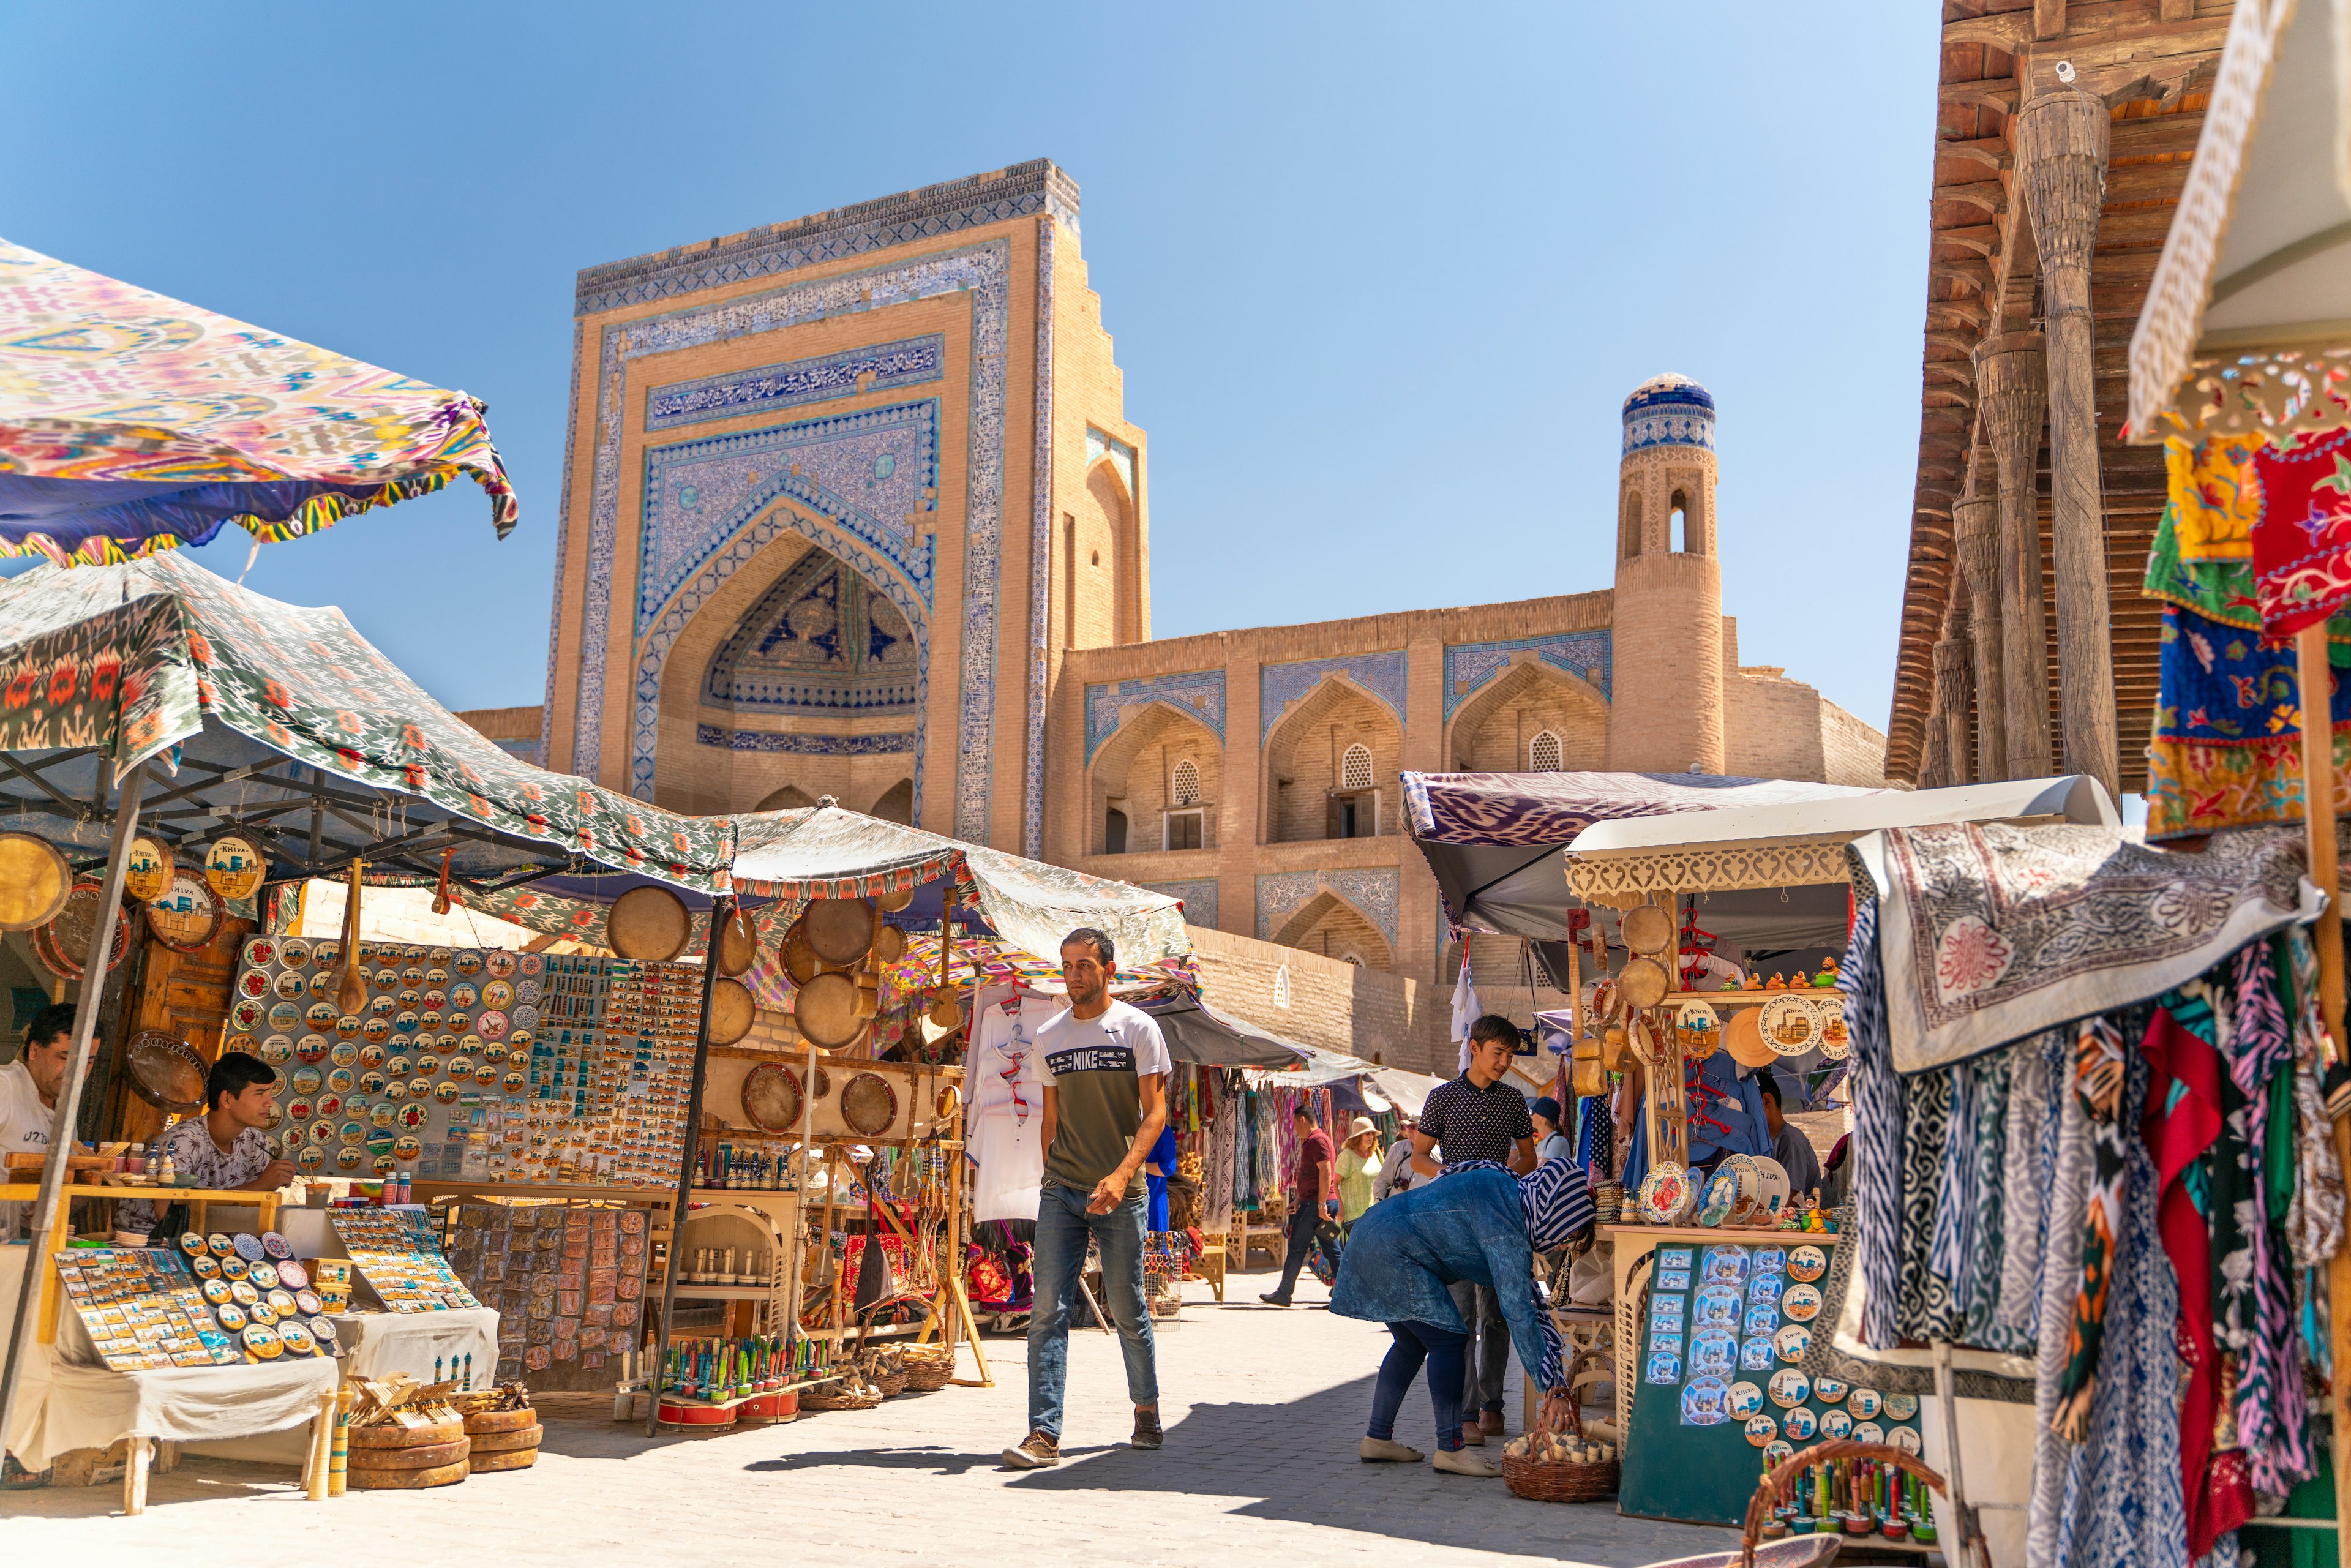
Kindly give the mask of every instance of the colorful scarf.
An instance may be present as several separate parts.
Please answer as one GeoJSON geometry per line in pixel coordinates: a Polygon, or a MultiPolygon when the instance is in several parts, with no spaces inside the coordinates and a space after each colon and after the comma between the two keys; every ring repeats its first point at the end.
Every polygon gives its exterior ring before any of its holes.
{"type": "Polygon", "coordinates": [[[1838,978],[1850,1035],[1855,1128],[1851,1190],[1855,1216],[1853,1246],[1864,1287],[1862,1341],[1869,1348],[1886,1349],[1896,1345],[1902,1251],[1905,1084],[1892,1066],[1878,931],[1879,902],[1862,900],[1838,978]]]}
{"type": "MultiPolygon", "coordinates": [[[[2148,749],[2149,768],[2147,838],[2150,843],[2252,824],[2300,822],[2302,816],[2301,734],[2304,710],[2295,651],[2290,643],[2265,642],[2261,632],[2211,620],[2176,602],[2165,608],[2159,655],[2160,694],[2148,749]]],[[[2342,775],[2351,759],[2351,682],[2335,679],[2329,709],[2337,764],[2336,810],[2351,807],[2351,784],[2342,775]]],[[[2351,648],[2330,643],[2330,658],[2338,664],[2351,661],[2351,648]]]]}
{"type": "Polygon", "coordinates": [[[2071,1087],[2083,1110],[2094,1160],[2079,1243],[2080,1273],[2053,1425],[2069,1440],[2079,1443],[2086,1437],[2121,1221],[2122,1186],[2128,1151],[2118,1115],[2127,1071],[2121,1032],[2111,1019],[2103,1016],[2083,1020],[2076,1035],[2071,1087]]]}
{"type": "MultiPolygon", "coordinates": [[[[2250,1489],[2212,1486],[2215,1421],[2222,1410],[2212,1321],[2210,1196],[2203,1158],[2220,1131],[2220,1058],[2209,1040],[2181,1026],[2169,1010],[2159,1007],[2141,1045],[2152,1071],[2139,1130],[2156,1166],[2158,1193],[2158,1230],[2178,1281],[2177,1341],[2189,1376],[2179,1420],[2182,1485],[2191,1558],[2205,1557],[2220,1533],[2238,1525],[2252,1512],[2250,1489]]],[[[2241,1465],[2227,1469],[2241,1478],[2241,1465]]]]}

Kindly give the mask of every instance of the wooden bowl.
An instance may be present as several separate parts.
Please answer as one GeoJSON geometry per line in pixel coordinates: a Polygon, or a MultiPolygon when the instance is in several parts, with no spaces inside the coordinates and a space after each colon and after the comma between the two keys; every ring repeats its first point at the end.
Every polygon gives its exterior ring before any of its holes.
{"type": "Polygon", "coordinates": [[[720,924],[716,946],[716,962],[719,974],[726,976],[740,976],[751,968],[758,955],[758,935],[749,916],[739,911],[720,924]]]}
{"type": "Polygon", "coordinates": [[[125,1061],[132,1089],[147,1103],[173,1113],[193,1113],[205,1109],[206,1064],[188,1042],[159,1031],[146,1030],[134,1034],[125,1049],[125,1061]]]}

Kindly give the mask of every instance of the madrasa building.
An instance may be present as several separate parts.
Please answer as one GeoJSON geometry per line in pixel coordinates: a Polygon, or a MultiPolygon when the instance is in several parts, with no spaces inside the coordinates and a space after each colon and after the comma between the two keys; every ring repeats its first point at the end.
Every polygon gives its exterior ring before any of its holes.
{"type": "Polygon", "coordinates": [[[1615,551],[1614,587],[1578,594],[1154,639],[1147,434],[1125,419],[1123,378],[1081,253],[1078,186],[1041,161],[581,271],[577,283],[570,416],[545,706],[470,716],[516,749],[674,810],[705,813],[808,805],[827,795],[855,810],[1178,894],[1196,927],[1309,955],[1301,972],[1395,975],[1426,991],[1452,977],[1435,882],[1405,834],[1400,770],[1693,770],[1882,784],[1885,737],[1775,666],[1741,665],[1717,559],[1716,407],[1703,386],[1676,374],[1647,381],[1625,400],[1616,518],[1583,525],[1615,551]]]}

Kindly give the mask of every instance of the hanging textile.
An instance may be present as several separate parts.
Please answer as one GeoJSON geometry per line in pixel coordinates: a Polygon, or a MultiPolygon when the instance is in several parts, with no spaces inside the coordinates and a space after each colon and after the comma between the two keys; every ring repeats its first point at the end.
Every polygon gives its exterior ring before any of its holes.
{"type": "Polygon", "coordinates": [[[2154,1161],[2158,1190],[2158,1232],[2178,1284],[2177,1342],[2188,1375],[2179,1420],[2182,1486],[2190,1557],[2203,1557],[2219,1535],[2251,1516],[2253,1498],[2240,1449],[2217,1454],[2215,1424],[2223,1406],[2212,1312],[2210,1196],[2204,1158],[2222,1127],[2220,1057],[2209,1040],[2181,1026],[2168,1007],[2158,1008],[2141,1045],[2152,1071],[2141,1123],[2141,1135],[2154,1161]]]}
{"type": "Polygon", "coordinates": [[[1853,1239],[1843,1244],[1855,1249],[1865,1288],[1861,1339],[1867,1347],[1884,1350],[1895,1344],[1901,1262],[1904,1086],[1891,1064],[1878,934],[1879,902],[1861,900],[1846,956],[1838,977],[1851,1041],[1855,1125],[1851,1190],[1855,1218],[1853,1239]]]}
{"type": "Polygon", "coordinates": [[[2244,1099],[2244,1168],[2252,1202],[2250,1233],[2251,1313],[2242,1326],[2243,1343],[2235,1406],[2238,1429],[2256,1489],[2282,1496],[2314,1471],[2304,1399],[2301,1398],[2297,1328],[2283,1221],[2294,1166],[2292,1108],[2293,1041],[2278,986],[2272,945],[2260,942],[2242,950],[2231,962],[2231,1078],[2244,1099]]]}
{"type": "MultiPolygon", "coordinates": [[[[2286,1234],[2296,1268],[2305,1272],[2322,1271],[2343,1243],[2346,1198],[2343,1176],[2332,1137],[2304,1136],[2296,1141],[2298,1166],[2294,1193],[2286,1211],[2286,1234]]],[[[2305,932],[2297,927],[2286,936],[2289,962],[2283,967],[2290,978],[2289,1010],[2294,1021],[2295,1051],[2294,1093],[2298,1118],[2305,1128],[2325,1128],[2330,1124],[2320,1091],[2320,1070],[2331,1045],[2319,1010],[2316,953],[2305,932]]]]}
{"type": "Polygon", "coordinates": [[[2012,1348],[2011,1336],[1997,1326],[2003,1256],[2006,1197],[2001,1177],[2007,1156],[2008,1111],[2015,1060],[2032,1051],[2035,1043],[2029,1040],[2011,1049],[1977,1059],[1963,1068],[1976,1077],[1972,1181],[1975,1217],[1964,1252],[1962,1272],[1955,1283],[1954,1302],[1963,1320],[1956,1328],[1954,1336],[1970,1343],[2002,1349],[2012,1348]]]}
{"type": "Polygon", "coordinates": [[[1935,1328],[1946,1326],[1950,1306],[1948,1282],[1934,1272],[1931,1253],[1933,1228],[1939,1211],[1944,1155],[1950,1134],[1952,1074],[1943,1070],[1919,1075],[1908,1082],[1902,1129],[1904,1147],[1900,1191],[1900,1260],[1896,1321],[1900,1338],[1924,1340],[1935,1337],[1935,1328]]]}
{"type": "MultiPolygon", "coordinates": [[[[2107,1318],[2085,1444],[2077,1448],[2061,1444],[2064,1462],[2049,1519],[2037,1483],[2031,1518],[2052,1527],[2044,1545],[2029,1536],[2027,1562],[2071,1568],[2185,1568],[2188,1559],[2179,1475],[2179,1458],[2175,1406],[2178,1365],[2172,1331],[2178,1305],[2173,1276],[2157,1233],[2155,1169],[2136,1134],[2124,1140],[2124,1171],[2117,1191],[2116,1243],[2108,1288],[2107,1318]]],[[[2116,1122],[2137,1132],[2148,1075],[2147,1061],[2136,1050],[2127,1053],[2114,1098],[2116,1122]]],[[[2116,1014],[2111,1021],[2118,1039],[2135,1039],[2144,1030],[2146,1014],[2116,1014]]]]}
{"type": "MultiPolygon", "coordinates": [[[[2212,621],[2181,605],[2167,604],[2160,646],[2160,695],[2149,747],[2147,839],[2153,843],[2246,825],[2298,823],[2302,817],[2301,729],[2303,706],[2295,650],[2291,643],[2265,642],[2262,633],[2212,621]]],[[[2351,801],[2340,771],[2351,754],[2351,691],[2338,675],[2329,697],[2337,764],[2337,809],[2351,801]]],[[[2330,643],[2330,659],[2336,666],[2351,662],[2351,648],[2330,643]]]]}
{"type": "Polygon", "coordinates": [[[2086,1432],[2122,1224],[2121,1203],[2128,1140],[2119,1113],[2127,1070],[2122,1034],[2112,1019],[2104,1016],[2083,1020],[2076,1035],[2070,1088],[2082,1108],[2094,1162],[2079,1240],[2080,1273],[2053,1424],[2073,1441],[2082,1441],[2086,1432]]]}
{"type": "Polygon", "coordinates": [[[2351,430],[2339,430],[2254,448],[2252,460],[2258,479],[2255,519],[2252,525],[2252,550],[2261,618],[2270,635],[2283,637],[2329,618],[2351,598],[2351,430]]]}
{"type": "Polygon", "coordinates": [[[2014,1349],[2030,1349],[2037,1325],[2037,1305],[2046,1195],[2043,1178],[2053,1157],[2055,1107],[2050,1096],[2051,1053],[2062,1050],[2063,1031],[2051,1030],[2014,1047],[2001,1185],[2006,1208],[2001,1250],[2001,1275],[1994,1322],[2014,1349]]]}
{"type": "Polygon", "coordinates": [[[2044,1212],[2043,1263],[2038,1309],[2035,1403],[2036,1428],[2026,1561],[2036,1565],[2055,1563],[2067,1469],[2073,1447],[2053,1426],[2062,1377],[2068,1362],[2075,1301],[2080,1281],[2078,1249],[2094,1164],[2086,1116],[2081,1098],[2070,1089],[2074,1046],[2070,1040],[2053,1082],[2052,1097],[2058,1106],[2059,1123],[2044,1212]]]}

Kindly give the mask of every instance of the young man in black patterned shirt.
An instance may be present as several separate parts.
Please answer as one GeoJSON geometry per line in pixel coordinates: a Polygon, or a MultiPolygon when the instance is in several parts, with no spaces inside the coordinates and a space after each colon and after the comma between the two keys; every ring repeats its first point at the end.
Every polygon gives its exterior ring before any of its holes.
{"type": "MultiPolygon", "coordinates": [[[[1418,1125],[1413,1130],[1411,1167],[1419,1176],[1438,1177],[1444,1167],[1472,1160],[1496,1160],[1522,1176],[1535,1169],[1532,1122],[1524,1095],[1505,1081],[1520,1038],[1517,1026],[1500,1015],[1486,1014],[1470,1026],[1469,1064],[1462,1075],[1428,1093],[1418,1125]]],[[[1465,1360],[1463,1442],[1476,1446],[1504,1432],[1502,1388],[1509,1352],[1508,1330],[1491,1289],[1463,1282],[1448,1289],[1477,1346],[1465,1360]]]]}

